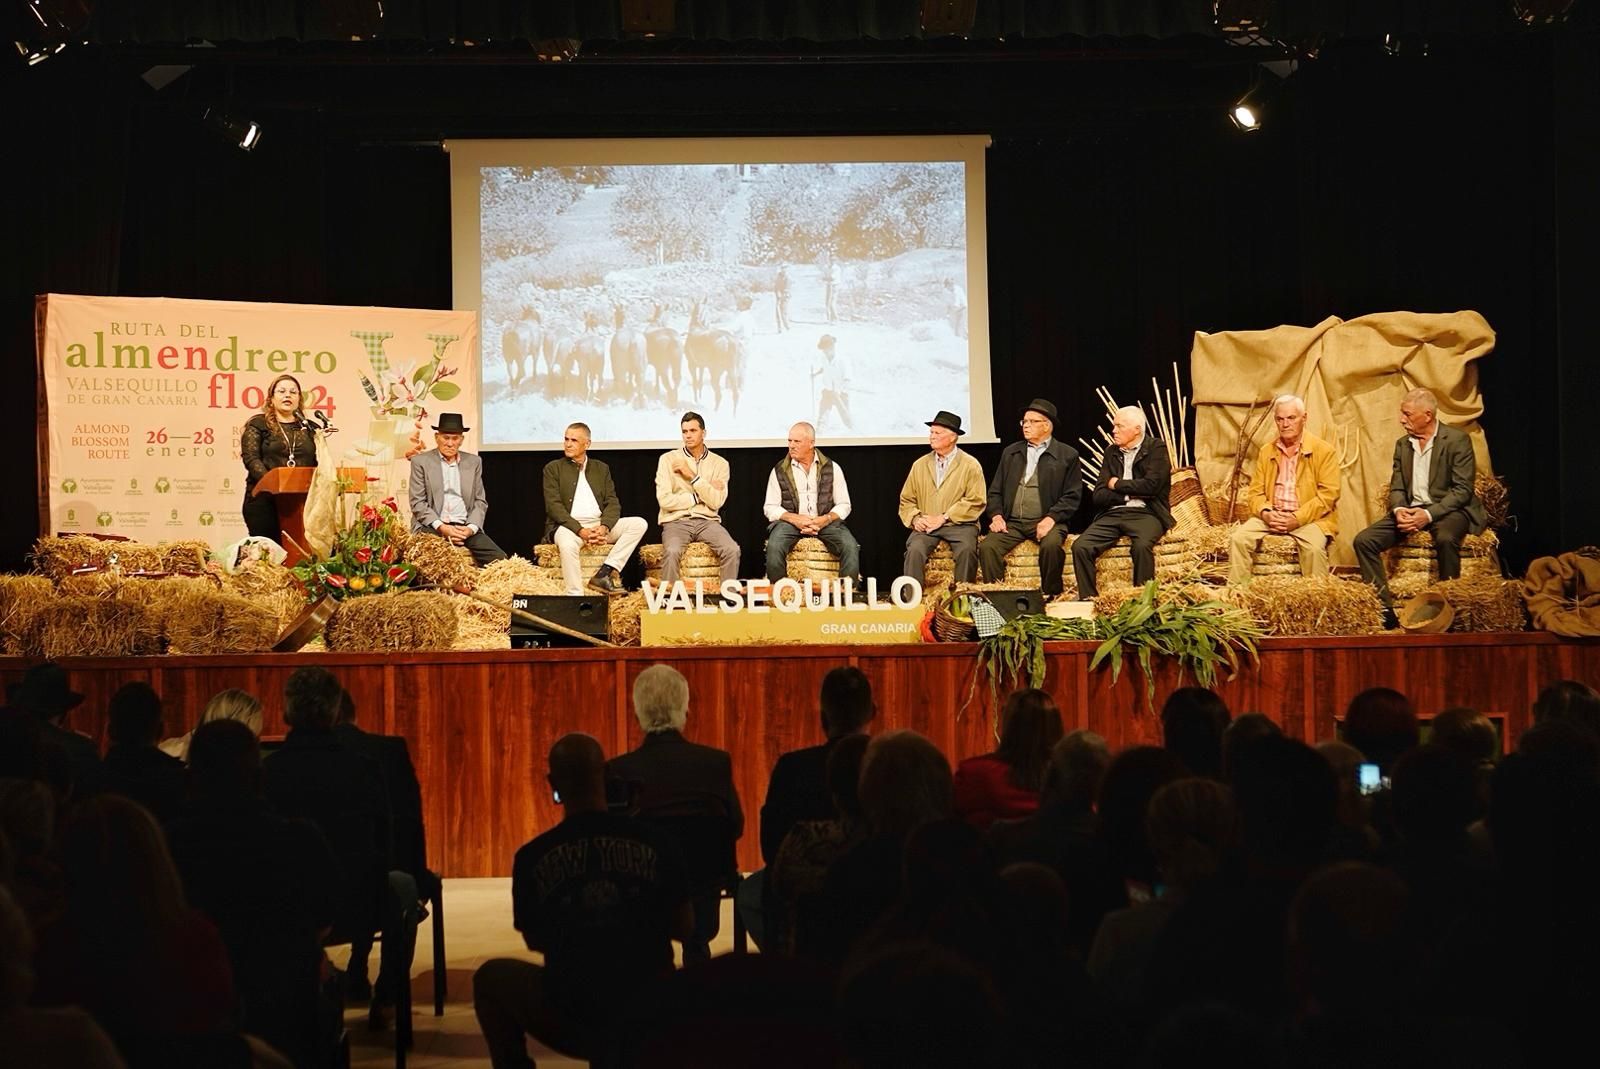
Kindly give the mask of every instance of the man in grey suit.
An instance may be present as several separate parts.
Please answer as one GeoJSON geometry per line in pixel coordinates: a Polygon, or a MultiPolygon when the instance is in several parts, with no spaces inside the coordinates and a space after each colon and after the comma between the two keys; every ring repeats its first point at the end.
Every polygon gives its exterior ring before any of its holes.
{"type": "Polygon", "coordinates": [[[1471,440],[1465,432],[1436,422],[1437,398],[1427,389],[1410,390],[1401,403],[1401,423],[1407,433],[1396,442],[1387,513],[1354,537],[1353,545],[1364,579],[1375,586],[1384,605],[1386,626],[1396,627],[1392,599],[1381,554],[1415,531],[1429,530],[1436,548],[1440,580],[1460,577],[1460,542],[1467,533],[1481,533],[1487,526],[1487,516],[1475,490],[1476,463],[1471,440]]]}
{"type": "Polygon", "coordinates": [[[507,555],[482,530],[488,507],[482,476],[482,461],[477,455],[460,451],[466,433],[470,428],[464,427],[461,413],[441,413],[439,424],[434,426],[436,448],[412,457],[410,470],[409,493],[413,530],[431,532],[468,549],[479,566],[505,559],[507,555]]]}

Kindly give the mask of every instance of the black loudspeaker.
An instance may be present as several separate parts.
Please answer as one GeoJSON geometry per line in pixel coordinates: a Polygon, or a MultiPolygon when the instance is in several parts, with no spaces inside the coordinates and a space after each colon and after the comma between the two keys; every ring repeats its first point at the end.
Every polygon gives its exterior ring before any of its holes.
{"type": "MultiPolygon", "coordinates": [[[[609,599],[603,594],[575,596],[535,595],[518,594],[513,596],[511,604],[513,608],[529,613],[571,630],[603,640],[608,638],[609,599]]],[[[511,617],[510,640],[512,648],[560,648],[581,647],[588,644],[571,636],[549,631],[515,615],[511,617]]]]}
{"type": "Polygon", "coordinates": [[[1045,600],[1041,590],[1036,588],[1029,590],[1021,589],[1003,590],[995,589],[983,590],[975,592],[990,602],[1007,621],[1026,615],[1034,615],[1043,613],[1045,600]]]}

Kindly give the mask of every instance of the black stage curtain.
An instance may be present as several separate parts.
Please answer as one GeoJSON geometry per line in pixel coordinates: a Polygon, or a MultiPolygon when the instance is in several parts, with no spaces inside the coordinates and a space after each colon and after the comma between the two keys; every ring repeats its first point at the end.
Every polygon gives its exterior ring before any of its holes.
{"type": "MultiPolygon", "coordinates": [[[[489,110],[497,135],[991,131],[989,227],[995,424],[1009,439],[1021,404],[1041,393],[1060,406],[1062,439],[1089,436],[1102,418],[1095,385],[1132,401],[1186,360],[1194,330],[1252,329],[1388,310],[1480,310],[1500,335],[1495,353],[1480,363],[1489,443],[1519,519],[1505,553],[1518,572],[1529,557],[1600,541],[1600,507],[1588,423],[1600,387],[1588,325],[1600,239],[1588,200],[1600,186],[1600,102],[1594,39],[1542,34],[1422,59],[1326,55],[1280,87],[1261,133],[1241,136],[1222,114],[1249,74],[1197,66],[975,65],[955,69],[858,65],[823,92],[816,69],[563,69],[557,93],[530,93],[514,106],[484,92],[481,72],[364,67],[355,75],[268,67],[239,72],[239,96],[260,107],[268,135],[249,156],[202,132],[191,109],[116,69],[64,56],[7,83],[1,121],[25,192],[7,201],[8,255],[0,265],[7,363],[14,375],[2,409],[8,425],[31,429],[35,392],[31,297],[44,291],[445,307],[451,302],[447,157],[436,147],[402,144],[411,131],[480,129],[489,110]],[[1129,85],[1139,92],[1128,107],[1115,102],[1129,85]]],[[[893,506],[906,469],[923,445],[837,450],[858,502],[850,524],[863,543],[868,574],[895,576],[904,536],[893,506]]],[[[494,453],[486,456],[491,532],[505,548],[526,554],[544,526],[538,476],[549,455],[494,453]]],[[[734,452],[730,528],[745,550],[745,575],[761,571],[759,495],[787,427],[772,427],[773,449],[734,452]]],[[[10,503],[0,520],[0,567],[16,569],[37,532],[32,434],[15,434],[10,503]]],[[[653,519],[653,454],[609,456],[626,509],[653,519]]],[[[990,470],[999,447],[972,450],[990,470]]],[[[504,79],[539,82],[526,69],[504,79]]]]}

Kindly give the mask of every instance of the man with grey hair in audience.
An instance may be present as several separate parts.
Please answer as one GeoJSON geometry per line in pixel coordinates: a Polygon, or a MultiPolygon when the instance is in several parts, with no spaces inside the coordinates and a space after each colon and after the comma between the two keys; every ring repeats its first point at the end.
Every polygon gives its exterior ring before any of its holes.
{"type": "Polygon", "coordinates": [[[1426,529],[1433,537],[1440,580],[1460,578],[1460,542],[1467,533],[1481,533],[1487,526],[1487,515],[1475,491],[1476,461],[1471,439],[1465,432],[1437,422],[1437,399],[1430,390],[1418,388],[1406,394],[1400,405],[1400,421],[1406,432],[1396,443],[1386,513],[1354,537],[1353,546],[1364,579],[1375,586],[1385,607],[1385,624],[1392,629],[1396,624],[1382,553],[1410,535],[1426,529]]]}
{"type": "Polygon", "coordinates": [[[664,830],[721,825],[731,833],[724,856],[720,843],[704,851],[705,867],[696,864],[702,853],[693,842],[681,842],[688,865],[695,916],[695,933],[684,945],[685,961],[708,959],[709,943],[718,934],[720,891],[736,868],[732,847],[743,833],[744,817],[732,775],[731,757],[728,752],[688,741],[683,735],[690,698],[687,680],[675,668],[660,664],[644,669],[633,685],[634,711],[645,736],[637,749],[613,758],[607,765],[608,775],[629,785],[638,817],[664,830]]]}
{"type": "Polygon", "coordinates": [[[1297,543],[1300,570],[1305,577],[1328,575],[1327,544],[1337,531],[1337,506],[1340,489],[1339,458],[1330,444],[1305,432],[1307,413],[1303,399],[1288,393],[1275,399],[1273,409],[1278,437],[1260,449],[1248,495],[1250,518],[1239,524],[1231,535],[1229,549],[1229,582],[1240,586],[1250,581],[1256,549],[1264,534],[1287,535],[1297,543]]]}
{"type": "Polygon", "coordinates": [[[1106,449],[1090,501],[1100,513],[1072,545],[1072,557],[1079,599],[1090,600],[1097,596],[1096,559],[1124,536],[1129,537],[1134,584],[1137,588],[1154,578],[1154,545],[1174,523],[1168,504],[1171,480],[1171,464],[1165,444],[1147,435],[1145,417],[1141,408],[1129,405],[1118,410],[1112,424],[1112,445],[1106,449]]]}

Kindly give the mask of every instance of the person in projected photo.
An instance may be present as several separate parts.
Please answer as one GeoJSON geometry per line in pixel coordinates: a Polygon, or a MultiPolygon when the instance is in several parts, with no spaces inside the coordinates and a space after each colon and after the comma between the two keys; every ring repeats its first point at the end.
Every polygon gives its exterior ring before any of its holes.
{"type": "Polygon", "coordinates": [[[960,416],[942,410],[928,423],[930,452],[913,463],[899,496],[899,517],[909,530],[901,574],[923,581],[927,558],[942,541],[950,545],[954,560],[954,581],[971,583],[977,576],[977,522],[984,509],[987,494],[980,462],[957,447],[957,440],[964,432],[960,416]]]}
{"type": "Polygon", "coordinates": [[[821,427],[826,416],[836,409],[846,431],[854,431],[849,401],[851,375],[849,362],[837,352],[837,341],[832,334],[823,334],[817,345],[818,352],[812,363],[810,374],[816,406],[816,426],[821,427]]]}
{"type": "Polygon", "coordinates": [[[790,281],[786,265],[780,265],[774,281],[775,313],[777,331],[781,333],[787,330],[790,324],[788,313],[788,304],[790,292],[790,281]]]}
{"type": "Polygon", "coordinates": [[[948,320],[953,333],[964,340],[968,335],[968,303],[965,289],[951,277],[946,277],[943,282],[949,302],[948,320]]]}
{"type": "Polygon", "coordinates": [[[413,531],[433,533],[469,550],[478,566],[506,559],[507,555],[483,530],[488,504],[482,476],[482,459],[461,449],[467,431],[461,413],[441,413],[439,424],[433,426],[436,448],[412,457],[408,487],[413,531]]]}
{"type": "Polygon", "coordinates": [[[249,535],[280,542],[282,538],[276,506],[270,493],[254,494],[257,484],[272,470],[282,467],[317,467],[317,441],[314,426],[304,414],[302,385],[293,376],[285,374],[273,379],[267,389],[262,410],[248,419],[241,433],[240,456],[247,473],[242,512],[249,535]]]}

